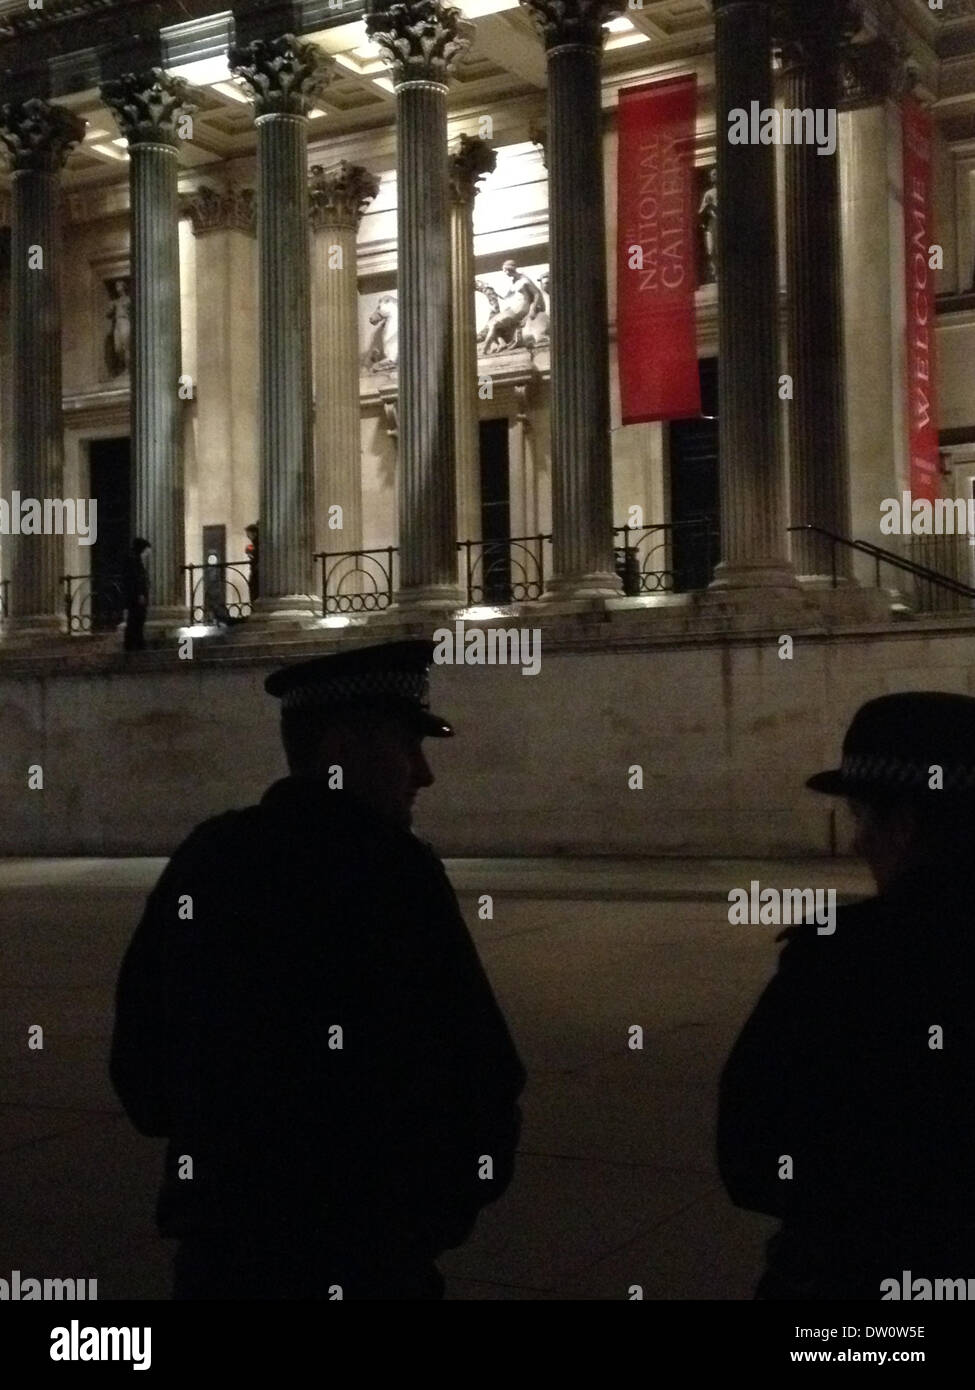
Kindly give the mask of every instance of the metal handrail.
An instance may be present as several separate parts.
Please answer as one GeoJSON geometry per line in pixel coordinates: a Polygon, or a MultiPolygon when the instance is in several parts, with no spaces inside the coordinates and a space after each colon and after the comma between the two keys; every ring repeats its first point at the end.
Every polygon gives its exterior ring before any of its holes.
{"type": "Polygon", "coordinates": [[[465,553],[464,573],[468,605],[484,603],[517,603],[541,598],[546,584],[545,545],[552,542],[551,534],[538,533],[534,535],[491,539],[456,541],[457,550],[465,553]]]}
{"type": "Polygon", "coordinates": [[[864,554],[874,559],[877,587],[880,588],[880,564],[886,563],[928,583],[975,600],[975,588],[965,584],[960,581],[869,542],[842,536],[814,523],[787,527],[789,532],[811,532],[831,541],[832,588],[839,587],[836,565],[836,546],[842,545],[858,553],[864,554]]]}
{"type": "Polygon", "coordinates": [[[321,610],[323,617],[337,614],[382,611],[393,603],[394,582],[394,556],[398,555],[398,547],[386,547],[335,552],[321,551],[314,554],[312,559],[319,564],[321,573],[321,610]]]}
{"type": "Polygon", "coordinates": [[[252,606],[253,560],[246,559],[237,561],[205,562],[181,566],[181,571],[186,577],[187,605],[190,624],[205,623],[209,620],[225,624],[241,621],[251,614],[252,606]]]}

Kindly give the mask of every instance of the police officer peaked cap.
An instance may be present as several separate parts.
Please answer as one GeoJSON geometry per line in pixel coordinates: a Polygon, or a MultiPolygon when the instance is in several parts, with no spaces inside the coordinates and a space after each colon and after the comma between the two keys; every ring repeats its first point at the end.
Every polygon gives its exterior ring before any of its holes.
{"type": "Polygon", "coordinates": [[[843,740],[841,767],[812,776],[805,784],[812,790],[859,799],[888,800],[902,795],[949,799],[975,803],[975,698],[947,692],[911,692],[887,695],[868,702],[857,711],[843,740]],[[933,767],[941,768],[941,789],[933,790],[930,785],[933,767]]]}
{"type": "Polygon", "coordinates": [[[267,677],[264,686],[267,693],[280,699],[283,711],[296,708],[333,709],[353,707],[387,710],[407,715],[418,732],[425,736],[446,737],[453,735],[453,727],[445,720],[429,712],[427,699],[429,670],[434,648],[433,642],[426,640],[405,640],[335,653],[282,667],[267,677]]]}

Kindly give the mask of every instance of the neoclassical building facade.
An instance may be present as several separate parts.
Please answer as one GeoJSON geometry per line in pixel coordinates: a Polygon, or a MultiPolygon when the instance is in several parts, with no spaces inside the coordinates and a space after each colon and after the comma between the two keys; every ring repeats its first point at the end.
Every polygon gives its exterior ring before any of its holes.
{"type": "MultiPolygon", "coordinates": [[[[975,5],[969,0],[826,0],[811,20],[800,0],[463,0],[458,9],[435,0],[156,4],[53,0],[0,5],[2,316],[0,496],[96,500],[98,536],[0,534],[6,636],[38,638],[117,622],[121,560],[134,535],[150,539],[151,620],[163,631],[191,621],[311,622],[341,612],[648,597],[677,588],[788,599],[801,583],[878,582],[873,560],[823,536],[907,548],[880,535],[881,503],[910,486],[900,103],[908,94],[934,117],[938,425],[943,495],[969,497],[975,485],[975,5]],[[700,419],[623,424],[617,354],[617,110],[621,91],[684,74],[696,77],[695,173],[699,222],[696,336],[703,394],[700,419]],[[836,158],[806,148],[729,142],[728,114],[755,101],[838,111],[836,158]],[[244,556],[253,524],[259,549],[244,556]]],[[[972,584],[960,550],[938,563],[972,584]]]]}

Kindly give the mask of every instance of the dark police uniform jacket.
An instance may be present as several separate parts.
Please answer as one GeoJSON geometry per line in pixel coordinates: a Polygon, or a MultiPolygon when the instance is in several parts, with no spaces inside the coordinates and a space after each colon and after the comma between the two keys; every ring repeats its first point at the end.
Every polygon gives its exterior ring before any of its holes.
{"type": "Polygon", "coordinates": [[[781,1217],[782,1229],[769,1245],[769,1266],[758,1296],[782,1298],[881,1297],[880,1281],[909,1269],[924,1279],[975,1276],[975,879],[969,866],[959,866],[960,877],[949,883],[930,872],[908,872],[881,897],[838,910],[834,935],[818,935],[815,925],[791,928],[775,975],[732,1049],[721,1080],[718,1135],[719,1166],[726,1188],[736,1205],[781,1217]],[[792,1179],[778,1176],[785,1156],[792,1158],[792,1179]]]}
{"type": "Polygon", "coordinates": [[[163,1235],[200,1240],[243,1230],[282,1249],[316,1246],[355,1253],[359,1266],[420,1263],[467,1239],[480,1208],[498,1197],[509,1184],[521,1119],[516,1100],[526,1078],[438,857],[412,834],[384,822],[323,781],[287,778],[269,788],[259,805],[219,816],[199,826],[177,850],[153,892],[125,957],[119,980],[110,1074],[127,1113],[141,1133],[170,1138],[156,1218],[163,1235]]]}

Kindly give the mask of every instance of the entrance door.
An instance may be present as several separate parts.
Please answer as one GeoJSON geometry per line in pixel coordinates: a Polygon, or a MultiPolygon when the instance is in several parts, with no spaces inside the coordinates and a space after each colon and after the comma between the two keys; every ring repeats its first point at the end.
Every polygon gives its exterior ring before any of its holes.
{"type": "Polygon", "coordinates": [[[475,601],[487,604],[503,604],[511,601],[510,504],[509,477],[508,424],[507,417],[480,421],[481,534],[484,544],[480,548],[482,564],[475,566],[473,574],[475,601]]]}
{"type": "Polygon", "coordinates": [[[706,358],[699,361],[703,418],[673,421],[670,425],[670,479],[671,521],[674,525],[672,559],[675,592],[704,589],[710,583],[720,556],[720,533],[717,358],[706,358]]]}
{"type": "Polygon", "coordinates": [[[131,513],[132,505],[130,438],[123,437],[90,441],[89,446],[89,495],[97,504],[97,538],[91,548],[91,623],[93,631],[115,627],[122,618],[124,607],[121,584],[124,560],[133,536],[131,513]]]}

